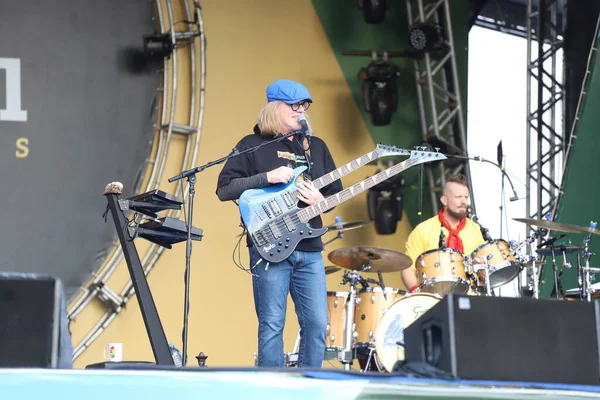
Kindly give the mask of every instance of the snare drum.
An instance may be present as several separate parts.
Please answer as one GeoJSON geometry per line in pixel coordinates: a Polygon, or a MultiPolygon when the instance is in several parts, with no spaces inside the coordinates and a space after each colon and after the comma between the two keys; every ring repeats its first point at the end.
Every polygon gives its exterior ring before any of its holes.
{"type": "Polygon", "coordinates": [[[397,360],[404,360],[404,329],[420,317],[427,311],[440,301],[441,297],[435,294],[423,293],[413,293],[405,296],[391,306],[381,320],[376,333],[375,347],[380,370],[384,370],[391,371],[397,360]]]}
{"type": "Polygon", "coordinates": [[[516,260],[511,252],[509,244],[501,239],[487,242],[475,249],[471,256],[473,272],[477,274],[480,287],[485,287],[485,264],[487,263],[490,285],[492,289],[505,284],[513,280],[519,273],[521,266],[516,260]]]}
{"type": "Polygon", "coordinates": [[[420,255],[417,259],[415,265],[417,271],[419,288],[421,292],[436,293],[443,295],[451,292],[456,293],[466,293],[469,288],[469,282],[467,278],[467,269],[464,261],[464,257],[460,252],[447,248],[445,249],[436,249],[428,251],[420,255]]]}
{"type": "Polygon", "coordinates": [[[326,348],[331,348],[340,349],[344,347],[344,336],[346,320],[345,308],[349,293],[347,292],[327,292],[327,303],[328,317],[326,343],[326,348]]]}
{"type": "Polygon", "coordinates": [[[355,330],[356,346],[363,347],[368,347],[375,341],[375,332],[383,315],[386,313],[390,306],[402,297],[398,289],[386,287],[385,292],[387,299],[384,296],[381,287],[369,287],[359,291],[357,297],[354,322],[355,322],[355,330]]]}

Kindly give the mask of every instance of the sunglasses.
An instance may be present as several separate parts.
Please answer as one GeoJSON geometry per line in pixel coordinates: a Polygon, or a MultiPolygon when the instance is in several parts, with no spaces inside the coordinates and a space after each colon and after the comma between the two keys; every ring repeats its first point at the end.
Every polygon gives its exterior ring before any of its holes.
{"type": "Polygon", "coordinates": [[[293,104],[290,105],[290,106],[293,111],[299,111],[301,107],[305,112],[309,108],[311,103],[310,103],[307,101],[303,101],[293,104]]]}

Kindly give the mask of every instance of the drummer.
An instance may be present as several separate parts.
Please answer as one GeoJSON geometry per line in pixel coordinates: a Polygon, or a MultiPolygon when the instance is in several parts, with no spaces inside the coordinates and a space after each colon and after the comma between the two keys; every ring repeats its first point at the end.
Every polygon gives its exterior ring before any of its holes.
{"type": "Polygon", "coordinates": [[[414,260],[427,251],[444,247],[456,250],[465,255],[469,255],[479,246],[485,242],[479,225],[467,217],[469,202],[469,190],[466,177],[461,173],[447,178],[440,200],[443,207],[437,215],[422,222],[416,226],[409,236],[406,243],[406,253],[413,261],[412,267],[401,271],[403,282],[411,293],[418,290],[418,280],[414,260]]]}

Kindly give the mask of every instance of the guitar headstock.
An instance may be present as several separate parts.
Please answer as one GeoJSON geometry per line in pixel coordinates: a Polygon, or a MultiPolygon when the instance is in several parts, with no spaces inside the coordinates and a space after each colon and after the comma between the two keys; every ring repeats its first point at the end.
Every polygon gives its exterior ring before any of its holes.
{"type": "Polygon", "coordinates": [[[378,157],[392,156],[409,155],[411,154],[411,152],[405,149],[394,146],[382,144],[377,144],[375,151],[378,157]]]}
{"type": "Polygon", "coordinates": [[[413,150],[410,151],[410,159],[413,164],[417,164],[436,161],[440,161],[448,158],[443,154],[439,152],[439,148],[435,148],[435,151],[431,151],[431,147],[419,146],[415,146],[413,150]]]}

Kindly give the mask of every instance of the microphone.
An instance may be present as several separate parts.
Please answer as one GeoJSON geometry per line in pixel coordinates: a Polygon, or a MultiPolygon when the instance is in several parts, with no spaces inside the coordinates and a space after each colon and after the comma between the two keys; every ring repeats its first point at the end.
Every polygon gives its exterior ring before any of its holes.
{"type": "Polygon", "coordinates": [[[475,215],[472,216],[471,220],[479,225],[482,236],[485,241],[492,241],[492,239],[490,235],[489,234],[489,229],[485,228],[479,221],[478,217],[475,215]]]}
{"type": "Polygon", "coordinates": [[[306,118],[304,115],[299,115],[297,118],[297,119],[300,123],[301,127],[300,132],[308,137],[312,136],[311,135],[306,118]]]}
{"type": "Polygon", "coordinates": [[[308,174],[312,176],[311,168],[312,166],[311,157],[309,156],[310,152],[307,152],[307,150],[304,146],[304,139],[305,137],[308,144],[308,150],[311,146],[311,135],[305,115],[302,114],[297,117],[297,119],[300,123],[301,127],[300,132],[300,138],[301,144],[304,150],[307,163],[307,170],[308,174]]]}
{"type": "Polygon", "coordinates": [[[539,244],[537,247],[539,249],[546,246],[550,245],[554,245],[555,242],[567,236],[565,235],[567,234],[562,234],[556,237],[552,237],[549,239],[539,244]]]}
{"type": "Polygon", "coordinates": [[[441,225],[439,241],[439,248],[444,249],[446,249],[444,231],[443,232],[444,227],[442,223],[441,225]]]}
{"type": "Polygon", "coordinates": [[[377,271],[377,272],[379,280],[379,284],[382,290],[383,294],[385,300],[387,300],[387,295],[385,290],[386,288],[383,279],[382,274],[380,270],[377,271]]]}
{"type": "Polygon", "coordinates": [[[509,198],[509,201],[512,202],[519,200],[519,198],[517,194],[513,185],[512,186],[512,182],[508,181],[510,182],[513,193],[513,196],[509,198]]]}

